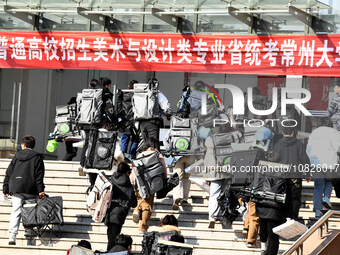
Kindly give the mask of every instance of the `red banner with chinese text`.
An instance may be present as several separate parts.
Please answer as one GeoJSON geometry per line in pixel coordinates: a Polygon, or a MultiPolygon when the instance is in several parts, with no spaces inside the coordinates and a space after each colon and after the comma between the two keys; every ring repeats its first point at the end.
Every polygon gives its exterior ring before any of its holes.
{"type": "Polygon", "coordinates": [[[0,32],[0,68],[88,69],[159,71],[188,72],[223,73],[278,75],[333,76],[340,76],[340,35],[312,35],[308,36],[296,35],[259,36],[255,35],[194,35],[133,33],[63,32],[40,33],[36,32],[6,32],[0,32]]]}
{"type": "Polygon", "coordinates": [[[272,96],[272,91],[274,87],[278,88],[286,86],[285,85],[285,80],[286,80],[285,76],[277,76],[279,77],[271,76],[258,76],[257,82],[257,86],[260,90],[261,91],[261,95],[266,96],[268,96],[271,100],[272,96]]]}

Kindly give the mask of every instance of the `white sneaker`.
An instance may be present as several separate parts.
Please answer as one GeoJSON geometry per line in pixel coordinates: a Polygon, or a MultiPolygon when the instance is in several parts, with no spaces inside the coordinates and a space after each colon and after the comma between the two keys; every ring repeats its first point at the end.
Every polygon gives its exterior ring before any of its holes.
{"type": "Polygon", "coordinates": [[[133,222],[137,224],[139,223],[139,220],[140,216],[138,212],[134,211],[133,214],[133,222]]]}
{"type": "Polygon", "coordinates": [[[12,245],[16,245],[16,237],[14,236],[15,237],[10,237],[9,239],[9,243],[7,244],[12,245]]]}

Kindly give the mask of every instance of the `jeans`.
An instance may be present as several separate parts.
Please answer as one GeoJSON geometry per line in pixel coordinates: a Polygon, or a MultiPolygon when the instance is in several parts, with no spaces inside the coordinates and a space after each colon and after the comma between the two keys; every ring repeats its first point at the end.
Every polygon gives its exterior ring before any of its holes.
{"type": "Polygon", "coordinates": [[[133,137],[131,135],[127,135],[123,133],[121,135],[121,150],[123,153],[127,153],[129,143],[131,138],[132,138],[132,143],[130,148],[130,152],[129,153],[133,155],[136,155],[137,145],[138,147],[138,142],[134,141],[133,137]]]}
{"type": "Polygon", "coordinates": [[[37,195],[23,194],[22,194],[17,193],[12,195],[12,211],[11,215],[10,222],[9,230],[10,240],[16,240],[16,236],[17,236],[20,223],[22,208],[22,204],[23,200],[29,199],[33,199],[37,197],[37,195]]]}
{"type": "Polygon", "coordinates": [[[321,211],[323,208],[323,199],[328,200],[329,200],[330,196],[331,196],[332,188],[333,187],[331,181],[327,180],[323,178],[315,178],[314,181],[314,195],[313,197],[314,211],[319,210],[321,211]]]}
{"type": "Polygon", "coordinates": [[[218,204],[217,199],[223,188],[225,180],[216,180],[210,182],[210,194],[208,207],[209,213],[209,220],[211,220],[215,219],[219,217],[220,208],[218,204]]]}

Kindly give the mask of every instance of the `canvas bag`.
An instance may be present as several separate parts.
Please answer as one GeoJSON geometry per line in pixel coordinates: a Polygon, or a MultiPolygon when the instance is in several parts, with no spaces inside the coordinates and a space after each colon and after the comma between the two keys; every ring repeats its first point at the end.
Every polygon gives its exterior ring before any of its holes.
{"type": "Polygon", "coordinates": [[[159,106],[157,97],[158,95],[158,91],[157,89],[153,89],[151,88],[151,84],[144,84],[138,83],[134,85],[134,94],[132,97],[132,108],[134,115],[134,119],[137,120],[144,120],[151,119],[157,117],[159,117],[157,113],[159,106]]]}
{"type": "Polygon", "coordinates": [[[88,195],[86,205],[88,212],[93,216],[92,218],[95,222],[100,223],[102,222],[106,214],[108,208],[110,207],[112,195],[112,185],[111,183],[108,179],[104,172],[100,172],[97,177],[95,184],[92,189],[88,195]]]}
{"type": "Polygon", "coordinates": [[[135,174],[139,193],[142,198],[146,199],[157,192],[161,190],[164,186],[164,174],[165,170],[163,165],[160,160],[159,156],[159,152],[156,151],[152,153],[132,161],[133,166],[133,170],[135,174]]]}
{"type": "Polygon", "coordinates": [[[32,228],[36,227],[40,228],[48,224],[56,224],[61,225],[64,223],[63,216],[63,200],[61,196],[57,196],[55,197],[46,197],[41,199],[37,198],[34,202],[36,203],[31,203],[31,200],[27,201],[23,200],[22,215],[22,221],[25,228],[32,228]]]}
{"type": "Polygon", "coordinates": [[[78,93],[77,98],[78,111],[78,115],[77,120],[79,124],[99,124],[102,119],[102,109],[103,101],[102,96],[103,90],[101,89],[83,89],[82,93],[78,93]]]}

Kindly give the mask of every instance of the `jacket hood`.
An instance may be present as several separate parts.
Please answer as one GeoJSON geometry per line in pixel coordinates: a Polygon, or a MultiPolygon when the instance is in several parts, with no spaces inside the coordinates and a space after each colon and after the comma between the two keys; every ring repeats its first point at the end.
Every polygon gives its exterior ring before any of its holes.
{"type": "Polygon", "coordinates": [[[116,172],[112,176],[112,181],[118,185],[121,186],[127,187],[131,185],[131,183],[129,177],[125,174],[120,174],[116,172]]]}
{"type": "Polygon", "coordinates": [[[21,151],[20,151],[16,154],[16,158],[21,161],[26,161],[31,159],[36,156],[37,156],[41,155],[37,152],[31,149],[25,149],[21,151]]]}
{"type": "Polygon", "coordinates": [[[128,250],[124,247],[120,245],[116,245],[108,252],[112,253],[110,252],[117,252],[126,251],[128,250]]]}
{"type": "Polygon", "coordinates": [[[331,131],[335,130],[333,128],[325,127],[320,127],[316,129],[312,132],[312,137],[315,139],[320,139],[329,138],[330,136],[330,131],[331,131]]]}
{"type": "Polygon", "coordinates": [[[281,140],[282,145],[286,147],[286,146],[290,146],[297,143],[299,141],[294,137],[283,137],[281,140]]]}

